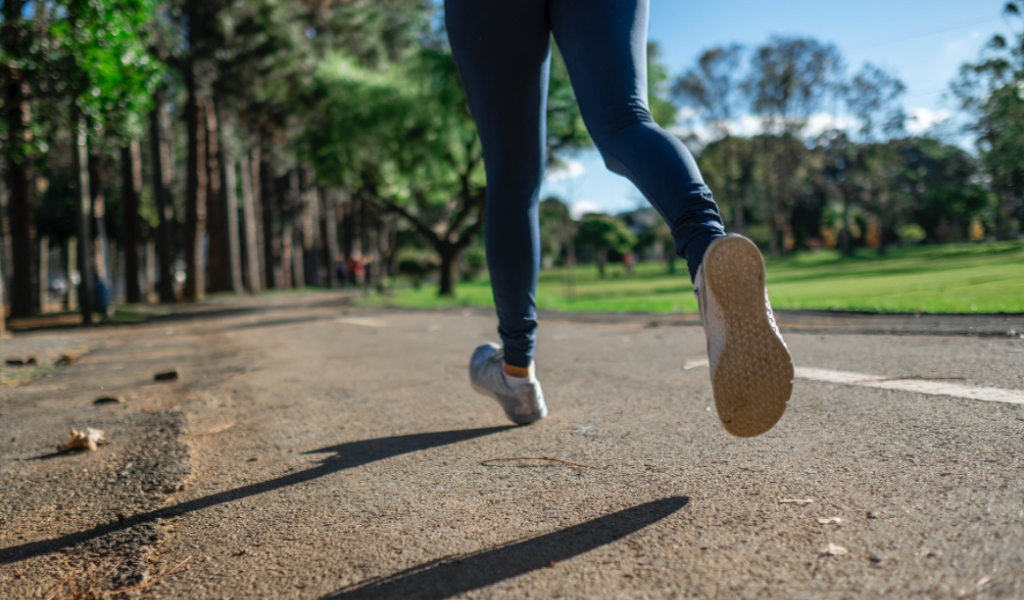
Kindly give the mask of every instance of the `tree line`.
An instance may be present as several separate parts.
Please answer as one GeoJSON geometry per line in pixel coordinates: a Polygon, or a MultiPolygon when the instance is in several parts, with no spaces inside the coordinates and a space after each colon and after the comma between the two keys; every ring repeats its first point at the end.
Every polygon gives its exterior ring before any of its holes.
{"type": "MultiPolygon", "coordinates": [[[[197,301],[212,292],[249,292],[338,283],[339,265],[356,259],[375,283],[399,271],[399,250],[415,247],[436,257],[441,294],[451,294],[480,241],[486,190],[481,149],[434,2],[408,0],[5,0],[0,15],[3,178],[2,277],[12,316],[29,316],[45,308],[51,254],[76,284],[63,303],[90,320],[119,281],[126,301],[197,301]]],[[[673,126],[680,114],[693,116],[705,139],[695,150],[731,229],[753,232],[760,226],[773,254],[823,239],[848,251],[873,239],[882,246],[918,227],[929,241],[965,239],[982,223],[995,235],[1008,238],[1020,230],[1024,169],[1019,161],[1024,41],[996,38],[978,63],[964,66],[952,89],[978,141],[976,154],[932,137],[906,135],[899,78],[869,64],[849,78],[837,48],[810,38],[774,38],[752,51],[735,45],[706,50],[692,68],[673,78],[661,63],[656,44],[649,47],[651,111],[662,126],[673,126]],[[852,125],[809,136],[813,118],[830,111],[846,115],[852,125]],[[759,119],[756,135],[736,128],[748,114],[759,119]]],[[[548,143],[552,165],[591,142],[579,114],[565,67],[555,51],[550,89],[548,143]]],[[[629,240],[617,225],[585,224],[583,244],[601,257],[600,239],[629,240]]],[[[541,211],[558,217],[541,228],[560,239],[577,228],[562,210],[541,211]]],[[[1009,3],[1008,15],[1020,15],[1024,0],[1009,3]]]]}
{"type": "MultiPolygon", "coordinates": [[[[859,244],[884,249],[893,243],[945,242],[994,237],[1007,240],[1022,231],[1021,190],[1015,187],[1024,165],[1012,147],[1019,139],[1008,125],[1017,122],[1014,101],[999,102],[1000,95],[1019,97],[1019,84],[1024,78],[1024,38],[1019,33],[1012,44],[998,36],[987,47],[979,63],[962,66],[959,78],[951,84],[951,96],[961,104],[967,131],[976,132],[976,153],[956,143],[957,129],[908,134],[909,118],[902,103],[906,88],[898,76],[868,62],[851,74],[837,47],[808,38],[776,38],[752,51],[733,44],[703,51],[695,65],[673,81],[674,98],[692,111],[697,130],[711,140],[699,150],[698,164],[720,201],[729,229],[736,231],[756,230],[773,255],[811,245],[838,247],[848,254],[859,244]],[[743,116],[755,118],[755,132],[741,132],[743,116]]],[[[1017,16],[1024,5],[1012,1],[1006,11],[1017,16]]]]}

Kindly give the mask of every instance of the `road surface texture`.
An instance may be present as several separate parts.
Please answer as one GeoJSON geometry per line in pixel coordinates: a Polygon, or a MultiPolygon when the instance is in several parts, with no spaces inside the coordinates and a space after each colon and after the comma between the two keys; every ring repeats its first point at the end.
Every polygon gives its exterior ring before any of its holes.
{"type": "Polygon", "coordinates": [[[799,370],[793,398],[781,423],[767,435],[745,441],[724,433],[713,408],[702,330],[693,319],[676,317],[554,318],[543,321],[537,360],[552,416],[530,427],[510,427],[496,403],[473,392],[467,382],[467,361],[475,345],[494,338],[495,320],[482,310],[424,312],[352,308],[336,293],[220,305],[137,326],[20,334],[2,342],[4,358],[34,353],[45,365],[70,352],[72,362],[30,382],[0,388],[0,599],[99,597],[102,591],[129,590],[119,597],[211,599],[514,598],[1024,598],[1024,319],[1015,316],[953,321],[934,317],[879,319],[814,314],[779,318],[799,370]],[[70,427],[102,428],[109,442],[94,452],[56,454],[70,427]],[[153,382],[154,373],[177,368],[177,381],[153,382]],[[100,396],[116,396],[121,402],[95,405],[100,396]]]}

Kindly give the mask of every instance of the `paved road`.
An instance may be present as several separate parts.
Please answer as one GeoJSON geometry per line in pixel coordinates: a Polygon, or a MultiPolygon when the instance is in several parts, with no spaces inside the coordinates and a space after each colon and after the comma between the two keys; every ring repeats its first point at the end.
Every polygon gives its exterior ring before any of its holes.
{"type": "Polygon", "coordinates": [[[493,320],[474,311],[433,313],[359,310],[343,306],[335,295],[264,301],[137,327],[15,337],[2,347],[8,353],[32,343],[51,360],[61,344],[92,347],[80,360],[23,386],[0,390],[0,598],[37,598],[72,598],[75,584],[85,591],[91,567],[95,590],[140,586],[145,598],[865,598],[1024,598],[1024,341],[1016,336],[873,335],[793,330],[787,337],[802,374],[784,420],[769,434],[749,441],[729,437],[714,416],[700,327],[633,319],[610,322],[549,321],[543,324],[538,362],[552,416],[531,427],[508,427],[498,406],[469,390],[465,365],[475,344],[493,338],[493,320]],[[52,449],[69,425],[103,427],[111,443],[93,454],[54,455],[52,449]],[[153,384],[151,373],[175,365],[183,370],[180,382],[153,384]],[[93,406],[99,394],[121,395],[121,405],[93,406]]]}

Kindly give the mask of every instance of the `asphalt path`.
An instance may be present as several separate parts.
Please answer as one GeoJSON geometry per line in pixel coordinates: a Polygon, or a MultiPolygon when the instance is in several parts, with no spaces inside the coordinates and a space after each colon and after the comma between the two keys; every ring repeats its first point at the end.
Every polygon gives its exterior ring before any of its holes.
{"type": "MultiPolygon", "coordinates": [[[[327,296],[308,301],[272,300],[150,325],[90,332],[94,349],[73,364],[25,385],[0,391],[0,597],[67,597],[110,571],[94,589],[139,588],[145,598],[1024,598],[1024,403],[1024,340],[1017,335],[863,334],[844,321],[831,332],[825,319],[812,330],[780,323],[800,370],[788,411],[775,430],[749,441],[728,436],[714,412],[701,328],[688,319],[548,319],[542,325],[536,362],[552,416],[530,427],[510,427],[497,404],[469,389],[466,366],[475,345],[494,339],[494,319],[479,311],[422,312],[355,309],[327,296]],[[102,424],[111,443],[93,453],[54,456],[52,447],[70,424],[102,424]],[[181,381],[152,384],[153,371],[181,367],[181,381]],[[91,400],[112,390],[124,398],[121,405],[98,407],[91,400]]],[[[23,337],[37,345],[54,335],[69,340],[80,334],[64,332],[23,337]]]]}

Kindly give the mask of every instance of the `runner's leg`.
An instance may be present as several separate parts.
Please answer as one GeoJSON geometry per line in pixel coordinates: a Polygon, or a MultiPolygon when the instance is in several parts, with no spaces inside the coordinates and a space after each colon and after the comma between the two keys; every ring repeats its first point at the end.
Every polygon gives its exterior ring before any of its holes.
{"type": "Polygon", "coordinates": [[[546,0],[445,0],[446,23],[452,49],[481,138],[487,175],[485,238],[487,258],[506,364],[521,368],[528,368],[532,362],[536,326],[535,291],[540,262],[540,247],[538,217],[539,192],[545,165],[545,118],[550,49],[550,35],[546,0]]]}
{"type": "Polygon", "coordinates": [[[658,211],[671,228],[678,255],[686,259],[693,280],[707,248],[713,240],[725,234],[723,224],[710,190],[703,181],[693,157],[681,142],[655,124],[648,107],[646,50],[649,0],[549,0],[549,11],[552,30],[566,63],[587,128],[610,169],[629,178],[658,211]]]}

